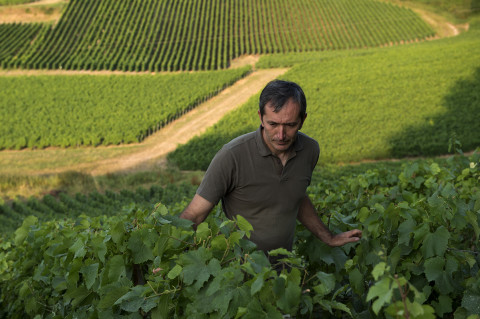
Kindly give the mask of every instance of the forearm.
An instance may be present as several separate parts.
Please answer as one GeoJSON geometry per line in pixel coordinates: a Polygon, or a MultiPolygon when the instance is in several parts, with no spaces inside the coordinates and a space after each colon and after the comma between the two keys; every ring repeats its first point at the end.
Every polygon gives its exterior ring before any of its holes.
{"type": "Polygon", "coordinates": [[[357,242],[361,239],[362,235],[362,230],[356,229],[333,235],[330,231],[321,220],[318,215],[315,209],[308,196],[306,195],[302,203],[298,213],[298,218],[301,223],[317,237],[328,245],[332,247],[336,247],[344,245],[348,243],[352,243],[357,242]]]}
{"type": "Polygon", "coordinates": [[[213,207],[213,204],[206,200],[202,197],[196,194],[190,203],[180,215],[179,218],[187,219],[193,222],[197,226],[204,221],[213,207]]]}
{"type": "Polygon", "coordinates": [[[305,227],[317,237],[328,245],[331,245],[332,239],[334,236],[320,218],[317,213],[312,203],[307,195],[306,195],[300,207],[297,218],[305,227]]]}

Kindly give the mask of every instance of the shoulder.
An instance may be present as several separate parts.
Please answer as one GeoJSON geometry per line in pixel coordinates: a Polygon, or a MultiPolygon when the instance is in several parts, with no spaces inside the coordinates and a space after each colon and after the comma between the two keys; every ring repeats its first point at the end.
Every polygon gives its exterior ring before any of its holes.
{"type": "Polygon", "coordinates": [[[255,142],[255,136],[256,132],[250,132],[235,138],[226,144],[224,145],[222,149],[229,151],[235,151],[240,150],[251,147],[255,142]]]}
{"type": "Polygon", "coordinates": [[[319,148],[320,150],[319,144],[316,140],[305,134],[301,132],[298,132],[298,138],[300,143],[302,144],[304,148],[309,149],[315,152],[319,153],[319,148]]]}

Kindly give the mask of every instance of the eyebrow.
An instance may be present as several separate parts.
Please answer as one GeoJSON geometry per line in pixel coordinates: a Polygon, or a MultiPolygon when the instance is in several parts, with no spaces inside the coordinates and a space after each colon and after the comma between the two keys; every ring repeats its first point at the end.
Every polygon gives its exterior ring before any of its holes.
{"type": "Polygon", "coordinates": [[[267,123],[270,124],[274,124],[289,125],[294,125],[298,124],[298,121],[293,122],[281,123],[275,121],[269,120],[267,120],[267,123]]]}

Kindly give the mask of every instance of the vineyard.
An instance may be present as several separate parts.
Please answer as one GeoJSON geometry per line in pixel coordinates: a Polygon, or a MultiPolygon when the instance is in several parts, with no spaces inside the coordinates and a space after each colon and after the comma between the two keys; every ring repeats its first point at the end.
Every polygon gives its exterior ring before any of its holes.
{"type": "Polygon", "coordinates": [[[48,146],[93,146],[139,142],[231,84],[248,73],[251,69],[247,67],[232,70],[174,74],[150,75],[94,76],[85,75],[77,76],[44,76],[26,77],[18,76],[0,77],[0,85],[3,89],[0,93],[0,114],[3,124],[0,129],[0,149],[44,148],[48,146]]]}
{"type": "MultiPolygon", "coordinates": [[[[90,70],[158,71],[191,70],[211,70],[228,68],[232,59],[245,54],[255,54],[352,49],[381,46],[425,39],[434,35],[432,29],[412,11],[387,3],[369,0],[350,1],[346,0],[270,0],[266,1],[244,0],[194,0],[139,0],[133,1],[105,0],[101,1],[87,0],[71,0],[58,23],[52,27],[38,30],[35,40],[26,50],[20,50],[28,40],[20,35],[16,37],[18,42],[12,44],[19,49],[0,59],[3,68],[90,70]]],[[[21,26],[11,25],[9,33],[19,35],[21,26]]]]}
{"type": "MultiPolygon", "coordinates": [[[[7,162],[0,175],[0,318],[216,318],[255,319],[259,318],[454,319],[480,319],[480,18],[471,17],[467,32],[455,37],[425,41],[436,38],[435,32],[413,11],[402,6],[406,2],[433,3],[462,19],[479,9],[476,0],[411,0],[398,2],[370,0],[70,0],[54,10],[64,10],[57,24],[0,24],[0,153],[20,155],[19,165],[7,162]],[[258,93],[207,131],[168,155],[168,164],[156,158],[146,171],[124,171],[99,177],[81,168],[56,175],[41,170],[46,157],[53,168],[64,158],[68,166],[88,162],[98,166],[107,159],[115,160],[132,149],[149,151],[145,138],[246,76],[271,68],[290,69],[280,77],[299,83],[306,92],[308,117],[302,131],[318,140],[322,152],[307,192],[325,225],[335,234],[357,228],[364,232],[361,241],[340,247],[330,248],[297,222],[293,252],[278,249],[265,254],[249,241],[252,226],[241,216],[229,221],[218,204],[204,222],[194,229],[191,222],[178,217],[195,193],[200,178],[215,153],[230,139],[258,128],[258,93]],[[250,54],[261,55],[254,67],[230,68],[233,59],[250,54]],[[348,162],[413,156],[427,156],[423,159],[341,165],[348,162]],[[32,184],[42,189],[39,196],[10,195],[32,184]],[[446,153],[454,154],[444,158],[431,158],[446,153]],[[31,176],[21,170],[27,168],[36,175],[31,176]],[[197,71],[167,73],[162,71],[197,71]]],[[[0,0],[1,6],[29,0],[0,0]]],[[[193,132],[193,120],[184,126],[193,132]]],[[[251,96],[242,88],[238,94],[251,96]]]]}
{"type": "Polygon", "coordinates": [[[161,202],[168,207],[175,207],[194,195],[196,187],[190,184],[185,183],[180,185],[169,184],[165,188],[155,184],[148,189],[140,187],[134,191],[130,191],[125,189],[118,192],[108,190],[104,193],[100,193],[96,191],[86,194],[77,193],[73,196],[66,193],[62,192],[55,196],[51,194],[47,194],[40,199],[35,197],[31,197],[27,199],[17,198],[0,206],[0,233],[7,234],[11,233],[16,229],[21,226],[23,220],[29,216],[36,216],[39,220],[43,222],[56,219],[74,218],[84,214],[92,217],[105,215],[112,216],[133,205],[138,208],[152,209],[155,204],[161,202]]]}
{"type": "MultiPolygon", "coordinates": [[[[480,135],[471,133],[480,131],[480,100],[478,94],[480,90],[480,34],[477,28],[468,33],[452,38],[400,47],[350,51],[269,55],[261,58],[256,67],[293,67],[281,78],[299,83],[306,93],[308,117],[301,131],[316,139],[321,146],[320,163],[334,163],[407,156],[429,156],[446,153],[449,139],[454,136],[461,141],[464,150],[473,150],[480,145],[480,135]]],[[[229,114],[204,134],[179,147],[169,155],[169,160],[183,169],[198,169],[205,170],[216,152],[232,138],[256,129],[260,123],[255,115],[258,108],[258,95],[242,107],[229,114]]]]}
{"type": "Polygon", "coordinates": [[[0,24],[0,43],[3,43],[0,47],[0,60],[2,63],[2,68],[7,66],[2,62],[9,57],[16,54],[22,54],[23,51],[28,48],[30,44],[38,33],[41,32],[42,26],[41,24],[0,24]]]}
{"type": "Polygon", "coordinates": [[[421,161],[404,165],[398,175],[382,165],[358,175],[322,180],[309,189],[309,193],[326,224],[336,233],[359,226],[364,232],[361,242],[331,249],[315,238],[299,224],[293,254],[280,249],[269,254],[283,256],[275,266],[247,240],[252,227],[241,217],[234,221],[226,220],[219,208],[193,232],[190,222],[176,217],[183,207],[167,208],[161,204],[149,209],[131,207],[112,216],[90,217],[86,215],[41,223],[34,215],[24,219],[22,226],[15,231],[12,241],[0,242],[1,316],[12,318],[41,316],[72,318],[133,316],[158,318],[282,318],[286,314],[299,318],[324,317],[385,318],[427,318],[446,317],[478,319],[480,311],[480,256],[478,251],[480,199],[480,153],[471,157],[453,156],[445,162],[421,161]]]}

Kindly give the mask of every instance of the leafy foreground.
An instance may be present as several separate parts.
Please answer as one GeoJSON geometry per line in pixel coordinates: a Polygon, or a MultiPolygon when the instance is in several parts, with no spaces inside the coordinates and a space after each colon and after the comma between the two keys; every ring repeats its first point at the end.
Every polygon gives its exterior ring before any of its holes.
{"type": "Polygon", "coordinates": [[[400,175],[375,168],[359,175],[324,181],[310,188],[311,198],[331,229],[338,233],[358,226],[365,234],[359,243],[333,248],[327,247],[298,224],[296,245],[292,254],[281,249],[271,253],[274,264],[248,240],[251,229],[250,223],[240,217],[236,221],[225,220],[219,208],[193,232],[191,222],[177,218],[178,212],[176,208],[169,212],[161,203],[153,211],[133,209],[112,217],[93,217],[81,216],[74,220],[68,219],[39,223],[36,217],[28,217],[10,238],[0,241],[0,316],[11,318],[35,317],[58,318],[281,318],[287,314],[297,318],[325,317],[382,318],[480,318],[480,282],[478,241],[480,234],[480,155],[475,153],[471,157],[455,156],[444,162],[422,161],[405,164],[400,175]]]}

